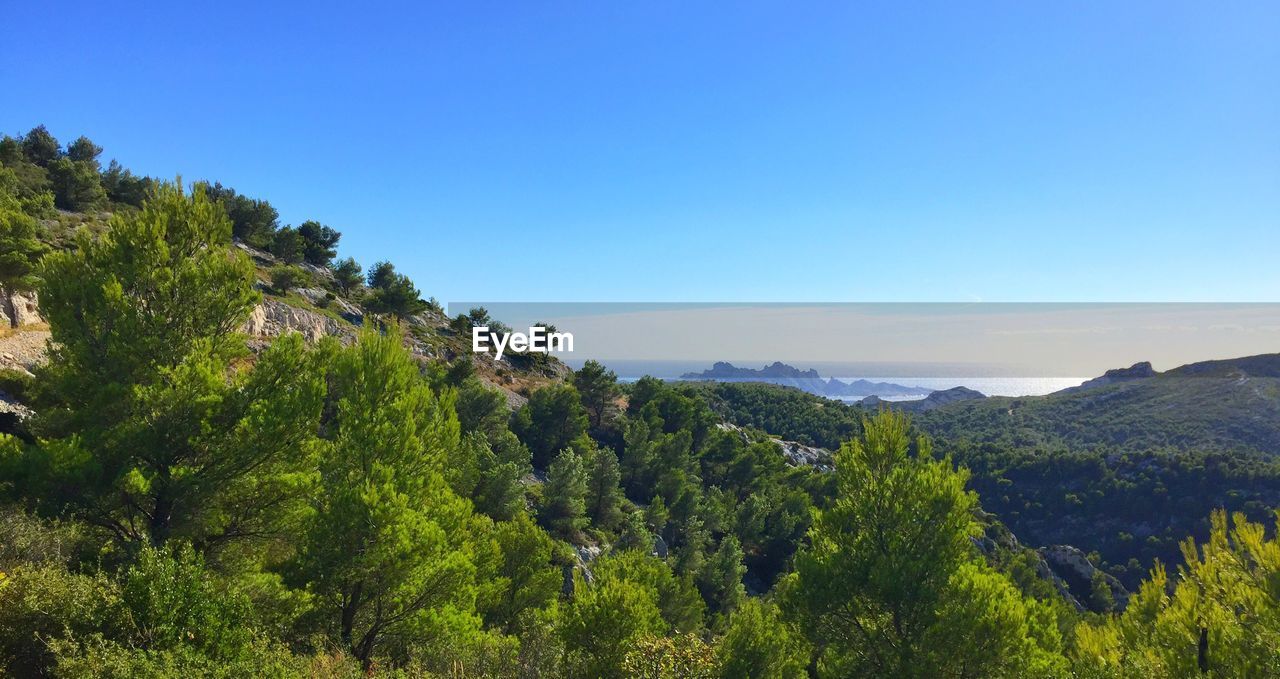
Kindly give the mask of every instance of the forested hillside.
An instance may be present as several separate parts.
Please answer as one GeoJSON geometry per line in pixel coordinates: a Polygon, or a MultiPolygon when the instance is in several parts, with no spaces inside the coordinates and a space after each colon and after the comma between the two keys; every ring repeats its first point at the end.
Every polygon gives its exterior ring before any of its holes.
{"type": "Polygon", "coordinates": [[[0,287],[35,290],[50,339],[48,361],[4,373],[1,388],[28,410],[0,444],[0,669],[12,676],[849,677],[1280,676],[1280,544],[1265,537],[1263,525],[1217,513],[1202,548],[1186,541],[1184,567],[1153,570],[1122,614],[1110,582],[1099,573],[1087,598],[1069,597],[1037,552],[1019,544],[989,513],[981,479],[960,465],[973,443],[921,435],[942,422],[860,411],[752,385],[674,386],[648,377],[626,387],[594,361],[565,377],[542,355],[491,365],[457,341],[485,312],[434,321],[416,286],[388,265],[362,269],[336,260],[337,231],[278,225],[266,205],[210,183],[183,185],[135,177],[114,164],[103,170],[88,139],[64,148],[40,128],[0,143],[0,287]],[[246,334],[255,313],[271,300],[345,323],[341,332],[246,334]],[[791,463],[768,433],[835,448],[832,471],[791,463]],[[523,380],[501,390],[502,370],[523,380]]]}
{"type": "MultiPolygon", "coordinates": [[[[1204,540],[1209,534],[1208,514],[1216,508],[1243,512],[1255,521],[1268,521],[1280,499],[1280,379],[1276,378],[1280,354],[1190,365],[1164,373],[1071,390],[1042,397],[994,397],[957,402],[916,415],[916,424],[973,474],[972,485],[985,505],[1027,543],[1038,545],[1070,544],[1095,554],[1094,561],[1130,587],[1136,587],[1157,558],[1171,565],[1181,561],[1180,543],[1188,534],[1204,540]]],[[[786,438],[833,449],[855,432],[867,409],[763,384],[721,384],[697,388],[711,404],[738,425],[755,427],[786,438]]]]}

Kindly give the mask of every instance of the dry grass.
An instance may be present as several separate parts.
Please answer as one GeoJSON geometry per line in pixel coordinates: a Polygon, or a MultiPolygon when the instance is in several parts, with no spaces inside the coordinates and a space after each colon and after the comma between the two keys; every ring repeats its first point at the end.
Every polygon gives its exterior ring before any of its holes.
{"type": "Polygon", "coordinates": [[[21,333],[37,331],[49,331],[50,327],[48,323],[42,322],[41,323],[27,324],[16,328],[12,327],[0,327],[0,338],[4,338],[21,333]]]}

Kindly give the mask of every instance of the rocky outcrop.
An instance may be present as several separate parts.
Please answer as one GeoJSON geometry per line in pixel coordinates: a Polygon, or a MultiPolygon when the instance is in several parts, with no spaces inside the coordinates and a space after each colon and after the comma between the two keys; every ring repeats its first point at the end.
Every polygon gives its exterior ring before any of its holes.
{"type": "Polygon", "coordinates": [[[314,342],[326,336],[332,336],[347,344],[356,339],[356,329],[350,324],[320,313],[294,307],[276,300],[268,299],[253,309],[244,327],[244,332],[253,337],[275,337],[295,331],[300,333],[310,342],[314,342]]]}
{"type": "Polygon", "coordinates": [[[1184,365],[1162,374],[1175,377],[1221,377],[1236,378],[1243,377],[1276,379],[1280,377],[1280,354],[1264,354],[1231,359],[1208,361],[1184,365]]]}
{"type": "Polygon", "coordinates": [[[31,325],[43,324],[44,320],[40,315],[37,298],[35,292],[11,292],[0,289],[0,327],[16,328],[31,325]]]}
{"type": "Polygon", "coordinates": [[[364,311],[354,304],[325,290],[310,288],[298,288],[294,291],[316,307],[321,307],[331,310],[353,325],[363,325],[364,311]]]}
{"type": "Polygon", "coordinates": [[[1032,566],[1037,577],[1051,584],[1063,599],[1081,613],[1086,609],[1073,594],[1069,586],[1049,565],[1045,558],[1036,550],[1024,547],[1013,533],[1003,524],[995,520],[995,516],[979,510],[985,525],[983,534],[969,538],[979,552],[993,564],[998,564],[1011,555],[1024,553],[1028,554],[1034,559],[1032,566]]]}
{"type": "Polygon", "coordinates": [[[655,535],[653,545],[651,552],[651,555],[665,560],[669,554],[669,547],[665,540],[659,535],[655,535]]]}
{"type": "MultiPolygon", "coordinates": [[[[775,437],[768,437],[768,440],[778,445],[780,451],[789,465],[794,466],[810,466],[822,471],[832,471],[834,467],[833,454],[826,449],[807,445],[792,441],[788,441],[775,437]]],[[[758,436],[749,435],[747,431],[738,426],[728,422],[720,422],[715,425],[720,430],[734,434],[744,442],[748,443],[761,440],[758,436]]]]}
{"type": "Polygon", "coordinates": [[[779,445],[784,456],[792,466],[810,466],[822,471],[830,471],[834,469],[832,453],[824,448],[809,446],[796,442],[773,438],[773,442],[779,445]]]}
{"type": "Polygon", "coordinates": [[[1149,378],[1158,375],[1150,362],[1138,362],[1127,368],[1120,368],[1108,370],[1101,376],[1087,381],[1078,386],[1063,390],[1069,392],[1090,389],[1116,383],[1149,378]]]}
{"type": "Polygon", "coordinates": [[[945,390],[935,391],[925,398],[918,401],[911,402],[915,407],[916,413],[934,409],[953,402],[983,399],[985,395],[975,390],[961,386],[945,390]]]}
{"type": "Polygon", "coordinates": [[[1075,599],[1081,602],[1090,602],[1095,578],[1099,577],[1109,590],[1114,603],[1114,610],[1123,610],[1127,605],[1130,595],[1128,591],[1118,579],[1096,568],[1084,553],[1078,548],[1068,545],[1053,545],[1037,550],[1041,556],[1057,576],[1067,583],[1075,599]]]}

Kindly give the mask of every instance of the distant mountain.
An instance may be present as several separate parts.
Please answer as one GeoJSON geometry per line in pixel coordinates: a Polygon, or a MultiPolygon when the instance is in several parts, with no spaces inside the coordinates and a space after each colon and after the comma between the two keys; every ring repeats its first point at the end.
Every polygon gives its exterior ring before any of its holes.
{"type": "Polygon", "coordinates": [[[742,382],[760,382],[796,388],[811,394],[835,399],[852,400],[874,397],[879,398],[921,398],[931,394],[928,389],[885,382],[874,382],[862,379],[845,382],[834,378],[826,379],[813,369],[803,371],[781,362],[775,362],[761,369],[741,368],[724,361],[714,363],[711,369],[700,372],[689,372],[682,375],[682,379],[742,382]]]}
{"type": "Polygon", "coordinates": [[[714,363],[711,369],[699,373],[689,372],[681,376],[686,379],[735,379],[780,378],[821,379],[820,374],[814,369],[803,371],[781,362],[775,362],[761,369],[739,368],[730,363],[721,361],[714,363]]]}

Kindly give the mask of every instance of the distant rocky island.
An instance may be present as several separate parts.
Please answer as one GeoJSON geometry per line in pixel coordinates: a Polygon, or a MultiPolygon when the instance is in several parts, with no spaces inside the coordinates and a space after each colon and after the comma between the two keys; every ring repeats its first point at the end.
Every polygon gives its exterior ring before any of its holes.
{"type": "Polygon", "coordinates": [[[923,398],[931,393],[929,389],[861,379],[845,382],[835,378],[823,378],[815,369],[801,370],[781,362],[775,362],[760,369],[740,368],[728,362],[715,362],[710,369],[699,372],[689,372],[682,375],[681,379],[697,380],[762,382],[794,387],[806,392],[834,399],[849,400],[873,397],[896,399],[923,398]]]}

